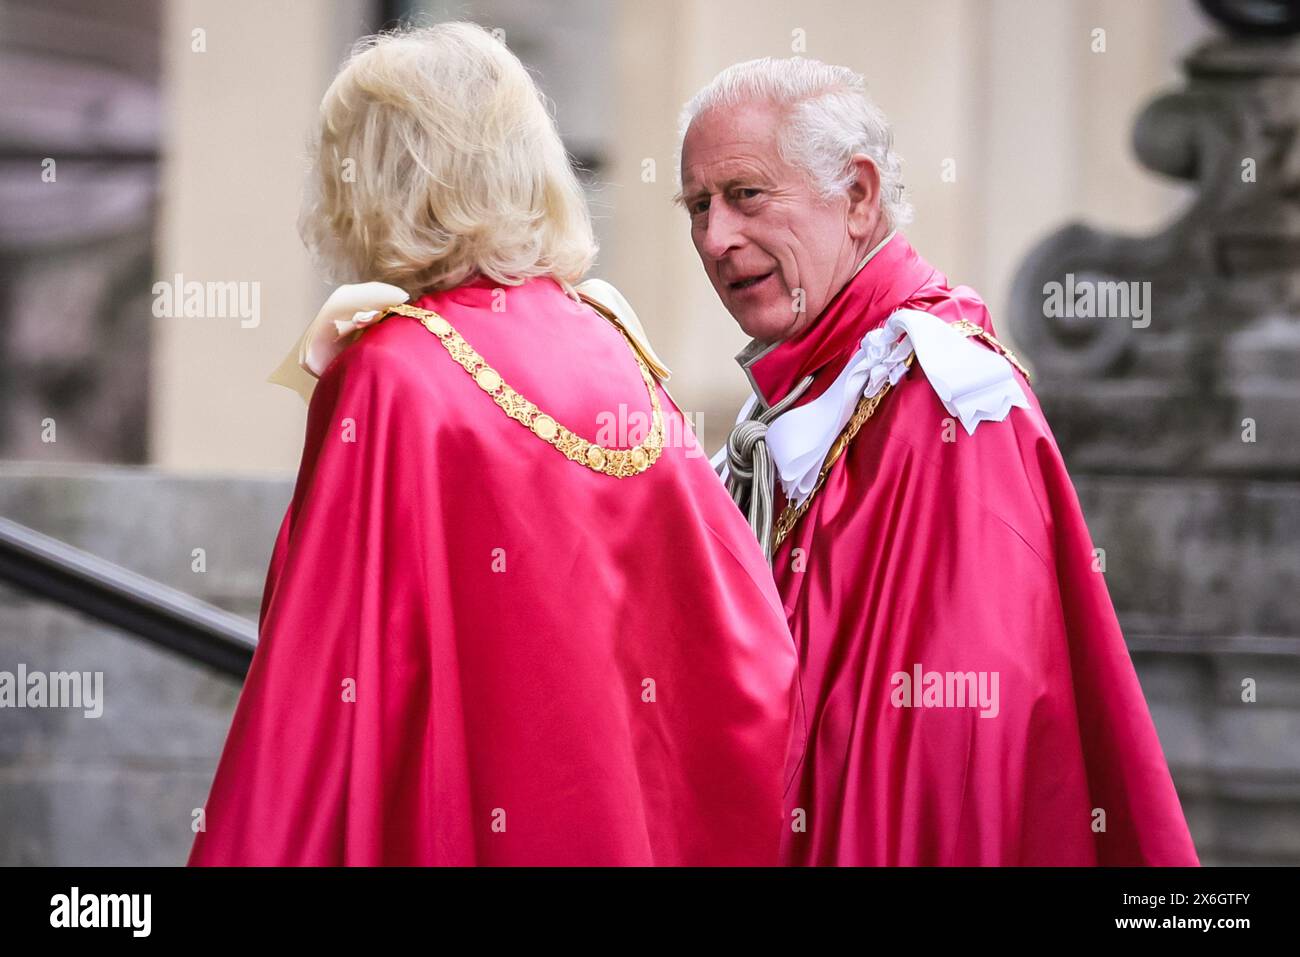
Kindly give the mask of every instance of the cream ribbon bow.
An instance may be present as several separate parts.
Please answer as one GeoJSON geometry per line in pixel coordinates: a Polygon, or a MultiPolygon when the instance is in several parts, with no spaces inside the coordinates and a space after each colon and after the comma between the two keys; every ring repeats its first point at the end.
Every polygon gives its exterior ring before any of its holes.
{"type": "Polygon", "coordinates": [[[409,295],[396,286],[379,282],[341,285],[331,294],[295,345],[268,378],[268,382],[280,385],[298,392],[305,402],[309,402],[317,380],[333,359],[349,344],[354,334],[391,306],[407,302],[409,295]]]}
{"type": "Polygon", "coordinates": [[[861,397],[873,398],[887,382],[894,386],[906,371],[905,361],[913,353],[945,408],[972,435],[980,421],[1004,421],[1012,407],[1029,408],[1028,400],[1006,358],[973,342],[938,317],[918,310],[902,309],[892,314],[883,325],[865,335],[852,359],[827,390],[816,399],[783,414],[768,427],[766,441],[788,502],[796,508],[811,495],[827,452],[848,421],[861,397]]]}

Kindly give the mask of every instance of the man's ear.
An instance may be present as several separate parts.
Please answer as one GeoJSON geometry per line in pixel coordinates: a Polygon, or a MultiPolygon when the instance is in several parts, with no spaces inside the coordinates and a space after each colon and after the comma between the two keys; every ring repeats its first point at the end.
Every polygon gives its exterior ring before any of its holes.
{"type": "Polygon", "coordinates": [[[855,239],[866,239],[874,234],[882,216],[880,198],[880,178],[878,168],[872,159],[864,153],[853,154],[850,162],[857,173],[848,188],[848,227],[850,236],[855,239]]]}

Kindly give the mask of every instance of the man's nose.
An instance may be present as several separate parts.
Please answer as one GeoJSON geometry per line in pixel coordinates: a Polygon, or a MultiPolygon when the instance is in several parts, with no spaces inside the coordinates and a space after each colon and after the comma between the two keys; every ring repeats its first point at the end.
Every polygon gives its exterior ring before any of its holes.
{"type": "Polygon", "coordinates": [[[728,252],[740,245],[741,239],[736,216],[724,203],[716,202],[710,205],[707,214],[707,222],[701,245],[702,251],[711,259],[720,259],[728,252]]]}

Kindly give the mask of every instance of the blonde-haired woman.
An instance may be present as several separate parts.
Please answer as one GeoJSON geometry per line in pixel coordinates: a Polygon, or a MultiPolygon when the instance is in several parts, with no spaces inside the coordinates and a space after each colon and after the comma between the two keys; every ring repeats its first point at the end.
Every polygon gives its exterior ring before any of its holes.
{"type": "Polygon", "coordinates": [[[475,25],[447,24],[367,39],[349,59],[322,100],[315,160],[300,227],[333,278],[348,283],[333,296],[300,342],[304,394],[313,383],[299,480],[274,548],[260,619],[260,642],[236,710],[190,864],[536,864],[541,865],[768,864],[776,861],[791,735],[802,741],[793,648],[774,586],[757,545],[659,382],[667,375],[612,286],[580,284],[596,253],[586,205],[550,116],[526,70],[506,47],[475,25]],[[608,434],[611,422],[632,423],[626,434],[608,434]]]}

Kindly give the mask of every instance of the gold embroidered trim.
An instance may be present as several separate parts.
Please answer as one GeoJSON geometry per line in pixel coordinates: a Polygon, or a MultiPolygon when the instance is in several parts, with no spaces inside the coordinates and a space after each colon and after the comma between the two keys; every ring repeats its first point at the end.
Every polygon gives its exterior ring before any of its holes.
{"type": "Polygon", "coordinates": [[[435,312],[404,304],[390,307],[384,313],[413,317],[438,338],[453,360],[459,364],[508,416],[526,427],[536,436],[554,447],[572,461],[597,472],[619,478],[629,477],[645,471],[653,465],[662,452],[664,427],[661,408],[654,379],[634,343],[624,330],[616,325],[629,347],[641,373],[652,405],[652,427],[643,442],[629,449],[609,449],[590,442],[565,427],[505,383],[502,378],[444,318],[435,312]]]}
{"type": "Polygon", "coordinates": [[[1031,377],[1029,372],[1012,351],[1003,346],[998,340],[976,323],[963,319],[952,324],[952,328],[967,337],[979,337],[1007,359],[1027,380],[1031,377]]]}
{"type": "MultiPolygon", "coordinates": [[[[623,318],[597,299],[579,291],[578,295],[581,300],[621,331],[657,379],[665,382],[670,376],[670,370],[659,361],[648,344],[628,329],[623,318]]],[[[644,329],[640,332],[644,336],[644,329]]]]}

